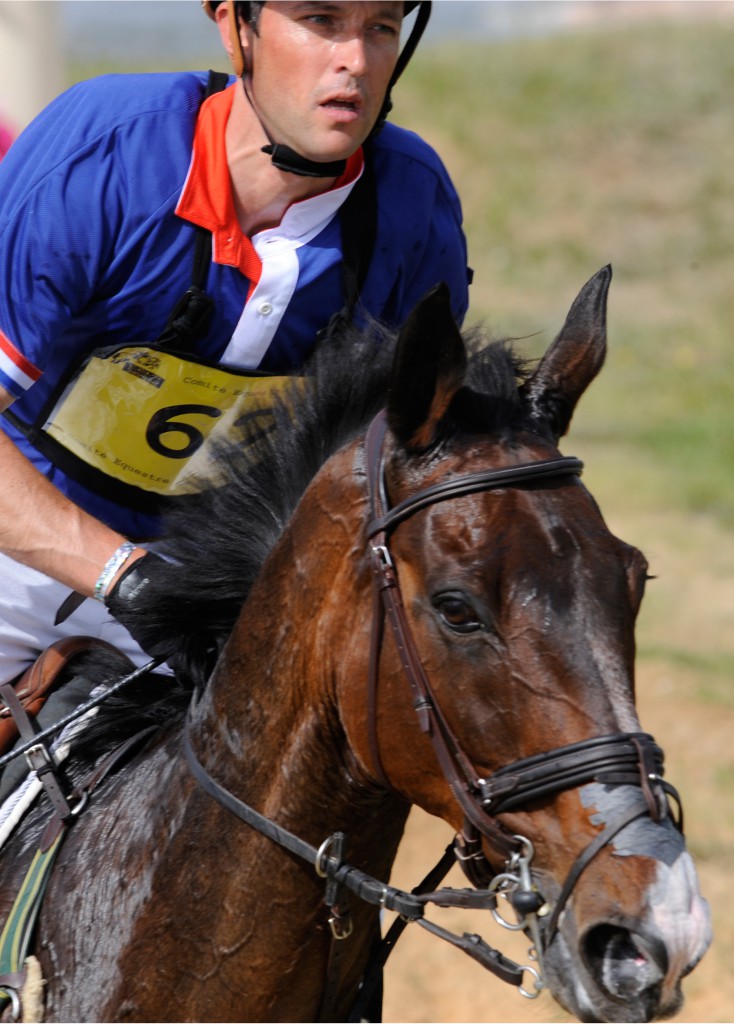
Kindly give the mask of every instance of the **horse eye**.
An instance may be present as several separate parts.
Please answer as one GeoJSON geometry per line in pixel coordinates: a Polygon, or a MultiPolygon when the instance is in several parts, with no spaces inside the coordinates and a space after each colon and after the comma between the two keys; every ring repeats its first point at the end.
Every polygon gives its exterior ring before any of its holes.
{"type": "Polygon", "coordinates": [[[469,633],[482,629],[482,624],[474,608],[461,596],[457,594],[443,594],[433,598],[433,604],[446,625],[456,632],[469,633]]]}

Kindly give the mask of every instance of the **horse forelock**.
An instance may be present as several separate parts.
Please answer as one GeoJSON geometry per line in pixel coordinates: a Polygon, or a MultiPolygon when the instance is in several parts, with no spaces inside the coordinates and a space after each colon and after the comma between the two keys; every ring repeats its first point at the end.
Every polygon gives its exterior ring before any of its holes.
{"type": "Polygon", "coordinates": [[[452,404],[451,412],[459,427],[465,430],[482,434],[494,434],[520,430],[530,427],[538,429],[539,425],[535,420],[521,389],[530,376],[531,367],[528,361],[518,356],[510,340],[488,342],[480,333],[470,332],[465,338],[470,354],[464,387],[458,392],[452,404]]]}

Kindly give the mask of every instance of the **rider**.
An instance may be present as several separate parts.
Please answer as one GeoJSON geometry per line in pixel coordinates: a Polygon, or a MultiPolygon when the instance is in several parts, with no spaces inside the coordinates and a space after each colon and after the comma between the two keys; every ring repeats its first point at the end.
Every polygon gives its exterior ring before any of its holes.
{"type": "Polygon", "coordinates": [[[439,157],[420,138],[383,121],[390,107],[390,92],[426,23],[430,4],[386,1],[208,2],[204,8],[215,21],[236,74],[205,99],[207,75],[198,73],[108,76],[76,85],[51,104],[22,134],[0,166],[0,565],[0,682],[14,678],[51,642],[65,635],[103,636],[140,664],[148,659],[121,624],[136,590],[161,564],[146,545],[160,534],[159,510],[171,498],[186,439],[202,437],[212,420],[226,418],[229,399],[243,370],[283,374],[299,367],[330,320],[345,304],[345,263],[357,263],[371,233],[366,275],[360,275],[359,308],[395,327],[424,292],[442,279],[450,285],[457,322],[466,314],[468,275],[459,201],[439,157]],[[417,7],[414,26],[401,52],[402,15],[417,7]],[[186,292],[191,304],[169,315],[186,292]],[[166,392],[175,370],[182,382],[166,392]],[[347,256],[349,234],[358,257],[347,256]]]}

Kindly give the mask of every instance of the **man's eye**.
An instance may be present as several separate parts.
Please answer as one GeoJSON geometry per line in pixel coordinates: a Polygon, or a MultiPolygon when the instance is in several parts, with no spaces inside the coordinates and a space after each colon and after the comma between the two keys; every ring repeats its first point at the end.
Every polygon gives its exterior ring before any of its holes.
{"type": "Polygon", "coordinates": [[[378,34],[383,34],[390,37],[394,37],[399,34],[399,30],[394,25],[381,23],[372,26],[372,31],[378,34]]]}
{"type": "Polygon", "coordinates": [[[468,633],[482,629],[483,625],[476,611],[471,604],[458,594],[442,594],[433,599],[433,604],[445,624],[455,632],[468,633]]]}

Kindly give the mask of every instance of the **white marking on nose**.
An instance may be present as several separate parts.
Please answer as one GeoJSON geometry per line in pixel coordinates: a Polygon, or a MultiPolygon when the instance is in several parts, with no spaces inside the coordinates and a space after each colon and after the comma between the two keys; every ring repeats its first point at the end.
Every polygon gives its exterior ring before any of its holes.
{"type": "Polygon", "coordinates": [[[701,895],[697,875],[690,855],[685,851],[670,865],[660,861],[657,866],[656,880],[650,888],[648,894],[652,922],[665,943],[670,960],[668,978],[676,979],[699,960],[707,949],[712,937],[709,905],[701,895]]]}

